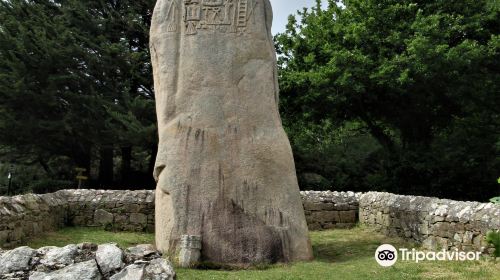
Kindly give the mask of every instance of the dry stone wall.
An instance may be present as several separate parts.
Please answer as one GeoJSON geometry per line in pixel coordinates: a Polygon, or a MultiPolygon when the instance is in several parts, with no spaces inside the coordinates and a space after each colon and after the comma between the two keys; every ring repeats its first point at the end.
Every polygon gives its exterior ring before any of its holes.
{"type": "Polygon", "coordinates": [[[349,228],[355,226],[358,220],[359,199],[362,194],[360,193],[348,192],[336,192],[326,191],[322,192],[318,191],[305,191],[301,193],[307,223],[310,230],[317,230],[337,228],[349,228]]]}
{"type": "Polygon", "coordinates": [[[69,217],[68,221],[70,225],[79,226],[102,226],[109,229],[125,231],[154,231],[154,192],[149,190],[131,191],[101,190],[65,190],[61,191],[67,199],[67,212],[69,217]]]}
{"type": "Polygon", "coordinates": [[[138,231],[154,231],[154,191],[119,191],[97,190],[63,190],[55,193],[38,195],[31,194],[9,197],[0,197],[0,247],[11,248],[23,243],[28,238],[48,231],[52,231],[65,226],[100,226],[111,230],[138,231]]]}
{"type": "MultiPolygon", "coordinates": [[[[494,229],[500,230],[500,206],[489,203],[463,202],[425,197],[405,196],[373,192],[366,193],[305,191],[301,194],[309,230],[319,230],[335,228],[347,228],[355,226],[357,222],[376,228],[386,235],[402,237],[407,240],[423,244],[424,248],[433,249],[441,248],[471,250],[489,250],[483,238],[487,231],[494,229]]],[[[11,248],[24,243],[27,238],[66,226],[94,226],[117,230],[134,231],[154,231],[154,191],[149,190],[135,191],[89,190],[64,190],[55,193],[39,195],[30,194],[11,197],[0,197],[0,247],[11,248]]]]}
{"type": "Polygon", "coordinates": [[[428,197],[404,196],[385,193],[370,192],[363,194],[360,198],[360,222],[377,228],[386,235],[401,237],[408,240],[423,244],[424,248],[433,250],[440,249],[455,249],[469,251],[486,251],[491,248],[485,242],[485,234],[490,230],[500,230],[500,206],[489,203],[469,202],[464,202],[433,198],[428,197]]]}
{"type": "Polygon", "coordinates": [[[0,197],[0,247],[14,247],[22,243],[26,238],[40,234],[45,232],[54,230],[63,226],[66,218],[66,210],[67,201],[65,196],[61,193],[37,195],[29,194],[20,196],[8,197],[0,197]]]}

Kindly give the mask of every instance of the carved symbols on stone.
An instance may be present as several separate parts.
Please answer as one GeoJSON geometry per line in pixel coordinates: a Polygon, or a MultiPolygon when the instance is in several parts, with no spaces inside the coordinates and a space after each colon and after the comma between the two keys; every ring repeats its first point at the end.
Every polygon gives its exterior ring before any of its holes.
{"type": "MultiPolygon", "coordinates": [[[[183,0],[184,5],[183,10],[183,18],[186,29],[186,35],[194,35],[198,33],[198,30],[209,29],[216,29],[222,32],[229,32],[231,33],[244,32],[248,21],[257,3],[256,1],[246,0],[183,0]]],[[[174,21],[175,13],[171,12],[173,14],[168,14],[169,21],[174,21]]],[[[171,2],[173,7],[175,0],[171,2]]],[[[177,31],[175,30],[169,30],[170,31],[177,31]]]]}
{"type": "Polygon", "coordinates": [[[166,16],[169,20],[169,24],[167,28],[167,31],[170,32],[175,32],[177,31],[177,27],[178,9],[177,0],[171,0],[169,4],[169,8],[166,16]]]}
{"type": "Polygon", "coordinates": [[[158,21],[159,22],[167,22],[167,32],[174,32],[178,31],[178,21],[180,14],[179,4],[181,0],[166,0],[161,3],[162,7],[162,8],[165,12],[157,15],[158,21]]]}

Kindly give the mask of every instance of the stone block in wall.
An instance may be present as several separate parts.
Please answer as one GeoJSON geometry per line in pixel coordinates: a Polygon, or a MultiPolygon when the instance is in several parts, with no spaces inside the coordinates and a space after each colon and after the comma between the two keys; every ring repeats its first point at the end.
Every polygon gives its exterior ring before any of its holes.
{"type": "Polygon", "coordinates": [[[125,214],[115,214],[115,224],[127,224],[129,221],[129,217],[125,214]]]}
{"type": "Polygon", "coordinates": [[[451,223],[450,226],[453,231],[459,233],[464,233],[465,231],[465,225],[462,223],[451,223]]]}
{"type": "Polygon", "coordinates": [[[335,223],[340,222],[339,212],[337,211],[315,211],[317,212],[313,212],[311,216],[313,221],[315,222],[322,223],[330,222],[335,223]]]}
{"type": "Polygon", "coordinates": [[[449,240],[438,237],[432,236],[428,236],[422,243],[422,247],[428,250],[434,250],[444,249],[448,248],[448,241],[449,240]]]}
{"type": "Polygon", "coordinates": [[[471,232],[464,232],[462,235],[462,243],[465,245],[472,245],[473,243],[474,234],[471,232]]]}
{"type": "Polygon", "coordinates": [[[308,229],[312,231],[321,230],[322,228],[320,224],[316,222],[312,222],[314,223],[308,223],[308,229]]]}
{"type": "Polygon", "coordinates": [[[428,223],[424,221],[423,223],[419,224],[419,229],[418,229],[420,234],[423,235],[428,235],[429,233],[429,225],[428,223]]]}
{"type": "Polygon", "coordinates": [[[136,213],[140,212],[140,211],[142,207],[140,205],[136,204],[125,204],[123,207],[125,212],[130,213],[136,213]]]}
{"type": "Polygon", "coordinates": [[[478,235],[473,237],[472,243],[474,248],[479,250],[488,246],[488,245],[485,240],[485,235],[481,234],[478,235]]]}
{"type": "Polygon", "coordinates": [[[21,241],[25,235],[24,234],[21,227],[15,227],[14,230],[9,233],[8,238],[11,242],[14,242],[21,241]]]}
{"type": "Polygon", "coordinates": [[[43,232],[42,229],[42,227],[38,224],[40,223],[35,222],[31,225],[33,226],[33,231],[34,235],[37,235],[43,232]]]}
{"type": "Polygon", "coordinates": [[[145,225],[144,226],[147,224],[147,217],[145,214],[139,213],[131,213],[130,216],[130,222],[133,224],[145,225]]]}
{"type": "Polygon", "coordinates": [[[371,213],[367,215],[366,223],[370,225],[375,225],[376,223],[376,216],[372,213],[371,213]]]}
{"type": "Polygon", "coordinates": [[[436,237],[438,248],[439,249],[443,249],[448,250],[451,245],[452,244],[450,240],[447,238],[440,237],[436,237]]]}
{"type": "Polygon", "coordinates": [[[87,217],[78,215],[80,216],[75,216],[72,220],[72,224],[75,226],[87,226],[88,222],[88,221],[87,217]]]}
{"type": "Polygon", "coordinates": [[[455,241],[459,243],[463,243],[463,234],[457,233],[455,233],[453,239],[453,241],[455,241]]]}
{"type": "Polygon", "coordinates": [[[114,220],[114,215],[105,210],[101,209],[97,209],[94,213],[94,223],[98,225],[105,225],[112,224],[114,220]]]}
{"type": "Polygon", "coordinates": [[[123,231],[137,232],[144,231],[145,228],[143,226],[130,224],[125,224],[120,227],[123,231]]]}
{"type": "Polygon", "coordinates": [[[445,221],[445,217],[443,216],[430,216],[432,217],[431,222],[432,220],[432,223],[442,222],[445,221]]]}
{"type": "Polygon", "coordinates": [[[6,243],[8,241],[9,233],[11,231],[5,230],[1,231],[0,232],[0,245],[6,243]]]}
{"type": "Polygon", "coordinates": [[[303,203],[304,209],[307,211],[318,211],[323,210],[323,203],[321,202],[311,202],[307,201],[303,203]]]}
{"type": "Polygon", "coordinates": [[[436,236],[448,238],[453,238],[454,233],[453,228],[449,222],[439,222],[435,224],[434,224],[431,229],[431,234],[432,234],[436,236]]]}
{"type": "Polygon", "coordinates": [[[154,215],[153,214],[149,214],[148,216],[147,214],[147,219],[148,223],[154,223],[155,221],[154,215]]]}
{"type": "Polygon", "coordinates": [[[356,223],[356,211],[354,210],[350,210],[348,211],[342,211],[338,212],[339,216],[339,222],[342,223],[356,223]]]}
{"type": "Polygon", "coordinates": [[[321,206],[323,211],[331,211],[338,210],[333,203],[322,203],[322,205],[321,206]]]}
{"type": "Polygon", "coordinates": [[[343,211],[347,211],[351,209],[350,205],[347,203],[344,202],[340,203],[335,203],[334,208],[336,209],[334,210],[343,211]]]}

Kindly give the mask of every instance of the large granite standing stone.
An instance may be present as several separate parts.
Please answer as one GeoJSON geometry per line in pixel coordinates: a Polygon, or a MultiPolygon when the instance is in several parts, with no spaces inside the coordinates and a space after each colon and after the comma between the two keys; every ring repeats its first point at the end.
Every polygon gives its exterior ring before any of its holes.
{"type": "Polygon", "coordinates": [[[311,259],[312,255],[305,218],[300,196],[290,144],[282,126],[278,110],[278,92],[276,58],[271,32],[272,12],[269,0],[158,0],[153,14],[150,44],[154,73],[159,135],[159,148],[154,175],[157,181],[156,206],[156,245],[163,253],[178,254],[181,235],[202,236],[201,260],[227,264],[243,264],[263,262],[282,262],[311,259]]]}

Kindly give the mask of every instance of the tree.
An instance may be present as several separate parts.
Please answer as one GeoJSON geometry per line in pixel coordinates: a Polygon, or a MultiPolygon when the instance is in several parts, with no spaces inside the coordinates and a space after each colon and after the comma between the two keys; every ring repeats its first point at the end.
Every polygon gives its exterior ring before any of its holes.
{"type": "Polygon", "coordinates": [[[328,0],[328,9],[322,10],[320,0],[313,9],[299,12],[300,22],[292,15],[285,33],[276,37],[279,55],[281,96],[285,124],[299,120],[319,124],[327,120],[339,127],[346,122],[359,122],[372,137],[377,140],[383,150],[372,152],[372,171],[364,170],[365,184],[378,184],[381,189],[405,193],[426,194],[459,198],[474,198],[484,200],[494,189],[491,178],[500,165],[495,144],[499,138],[500,85],[499,58],[499,9],[491,0],[475,1],[424,1],[412,0],[396,1],[348,0],[341,4],[328,0]],[[376,174],[378,179],[371,182],[367,179],[376,174]],[[484,186],[481,192],[477,191],[476,184],[484,186]]]}
{"type": "Polygon", "coordinates": [[[0,130],[9,132],[0,135],[0,144],[15,149],[15,154],[31,160],[36,159],[50,173],[50,161],[61,156],[71,159],[74,165],[90,169],[94,156],[99,153],[101,161],[100,177],[107,184],[113,176],[113,150],[117,147],[130,147],[136,145],[149,151],[155,140],[154,105],[148,47],[148,29],[154,1],[79,1],[71,0],[43,1],[9,0],[0,3],[0,90],[0,130]]]}

